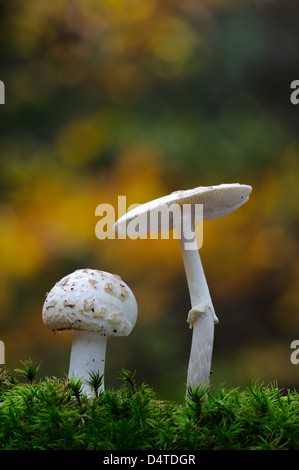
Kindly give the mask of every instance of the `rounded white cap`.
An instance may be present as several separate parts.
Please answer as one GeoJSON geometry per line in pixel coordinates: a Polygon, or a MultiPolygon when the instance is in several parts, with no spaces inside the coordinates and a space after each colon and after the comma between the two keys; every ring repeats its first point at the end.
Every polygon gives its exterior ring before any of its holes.
{"type": "Polygon", "coordinates": [[[58,281],[48,294],[44,303],[42,315],[44,324],[54,331],[65,330],[70,329],[87,331],[109,336],[126,336],[130,334],[136,322],[138,309],[136,300],[134,295],[130,288],[123,282],[119,276],[102,271],[90,269],[80,269],[67,276],[58,281]]]}
{"type": "MultiPolygon", "coordinates": [[[[177,214],[169,212],[170,220],[165,218],[166,223],[163,227],[163,218],[155,217],[158,213],[163,214],[172,207],[176,205],[180,208],[185,204],[189,204],[192,211],[196,204],[203,204],[203,219],[215,219],[223,217],[231,213],[236,210],[248,201],[250,192],[252,191],[252,187],[247,185],[236,183],[232,184],[224,184],[206,187],[198,187],[188,190],[180,190],[141,205],[128,212],[118,219],[114,226],[114,230],[121,235],[135,235],[135,232],[130,233],[130,222],[137,218],[141,221],[138,225],[138,233],[143,234],[153,231],[157,232],[173,228],[173,219],[177,214]]],[[[197,220],[195,215],[195,224],[202,219],[197,220]]],[[[182,213],[178,212],[179,216],[182,213]]]]}

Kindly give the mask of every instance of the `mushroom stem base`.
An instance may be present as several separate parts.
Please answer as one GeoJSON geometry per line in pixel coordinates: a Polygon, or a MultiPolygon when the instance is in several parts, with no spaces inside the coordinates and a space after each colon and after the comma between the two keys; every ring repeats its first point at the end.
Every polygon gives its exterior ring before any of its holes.
{"type": "MultiPolygon", "coordinates": [[[[83,381],[82,391],[88,395],[92,395],[93,391],[91,386],[86,384],[85,381],[90,379],[90,372],[99,373],[100,376],[104,374],[106,349],[107,337],[99,334],[85,331],[73,330],[73,339],[68,377],[70,378],[73,376],[77,378],[81,378],[83,381]]],[[[102,389],[104,389],[104,381],[102,381],[102,389]]]]}
{"type": "Polygon", "coordinates": [[[208,384],[211,370],[211,363],[213,350],[214,332],[214,322],[213,317],[210,311],[197,317],[193,327],[191,350],[187,378],[187,387],[193,387],[204,386],[208,384]]]}

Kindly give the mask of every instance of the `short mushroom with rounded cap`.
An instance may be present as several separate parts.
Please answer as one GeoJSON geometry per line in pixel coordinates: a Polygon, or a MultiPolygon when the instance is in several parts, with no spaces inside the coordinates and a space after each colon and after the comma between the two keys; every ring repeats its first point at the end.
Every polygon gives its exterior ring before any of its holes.
{"type": "MultiPolygon", "coordinates": [[[[58,281],[47,295],[44,303],[42,315],[44,324],[55,332],[62,330],[73,330],[73,341],[70,360],[69,377],[73,376],[84,379],[83,391],[88,394],[92,393],[92,388],[85,383],[91,372],[97,373],[102,376],[104,374],[107,336],[126,336],[130,334],[137,320],[137,304],[134,294],[118,275],[111,274],[103,271],[90,269],[80,269],[58,281]]],[[[102,390],[105,385],[102,381],[102,390]]]]}
{"type": "Polygon", "coordinates": [[[214,336],[214,323],[218,323],[218,319],[215,313],[196,242],[195,226],[201,219],[216,219],[230,214],[248,201],[252,186],[237,184],[224,184],[207,187],[199,187],[189,190],[177,191],[168,195],[138,206],[118,219],[114,226],[114,230],[121,235],[136,236],[136,229],[138,225],[138,235],[172,229],[178,229],[181,249],[191,300],[191,309],[188,315],[188,321],[193,332],[187,379],[187,386],[197,387],[205,385],[209,380],[211,365],[214,336]],[[168,212],[169,219],[163,218],[163,212],[167,211],[174,205],[184,208],[186,203],[188,208],[188,221],[183,211],[173,212],[168,212]],[[188,239],[185,235],[184,224],[188,223],[188,239]],[[202,209],[201,215],[196,211],[197,205],[201,205],[202,209]],[[161,215],[160,219],[157,214],[161,215]]]}

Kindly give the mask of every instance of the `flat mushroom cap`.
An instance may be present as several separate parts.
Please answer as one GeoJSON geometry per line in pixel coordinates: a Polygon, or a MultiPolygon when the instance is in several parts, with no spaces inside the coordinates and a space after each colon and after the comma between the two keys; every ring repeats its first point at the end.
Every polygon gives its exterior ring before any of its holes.
{"type": "Polygon", "coordinates": [[[133,293],[129,287],[122,281],[120,277],[103,271],[88,269],[82,269],[76,271],[57,282],[48,294],[44,303],[42,315],[44,324],[54,331],[65,330],[70,329],[88,331],[110,336],[125,336],[129,335],[135,324],[137,319],[137,303],[133,293]]]}
{"type": "MultiPolygon", "coordinates": [[[[114,231],[122,235],[136,235],[136,232],[130,232],[130,222],[139,219],[138,235],[145,234],[153,231],[157,232],[173,229],[173,220],[176,212],[170,213],[170,218],[165,226],[163,226],[163,219],[157,217],[158,213],[162,214],[169,210],[173,204],[180,208],[184,204],[190,204],[192,208],[195,208],[195,204],[203,204],[203,219],[207,219],[211,220],[223,217],[231,213],[236,210],[248,201],[249,195],[252,190],[251,186],[235,183],[233,184],[224,184],[206,187],[199,187],[189,190],[180,190],[141,205],[128,212],[118,219],[114,226],[114,231]],[[148,218],[151,217],[150,224],[148,218]]],[[[195,223],[201,221],[195,219],[195,223]]]]}

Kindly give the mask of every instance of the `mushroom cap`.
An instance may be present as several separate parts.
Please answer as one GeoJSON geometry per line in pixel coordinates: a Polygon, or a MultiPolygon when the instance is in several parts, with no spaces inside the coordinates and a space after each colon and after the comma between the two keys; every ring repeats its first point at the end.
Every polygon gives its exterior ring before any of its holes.
{"type": "Polygon", "coordinates": [[[232,184],[223,184],[214,186],[204,187],[200,186],[189,190],[180,190],[141,205],[128,212],[118,219],[114,225],[114,231],[122,235],[136,235],[135,231],[130,230],[130,224],[135,218],[140,221],[138,228],[138,234],[143,234],[155,231],[158,232],[165,230],[170,230],[174,228],[174,217],[176,217],[175,211],[169,212],[169,210],[174,205],[180,208],[185,204],[190,204],[191,210],[195,210],[195,204],[203,204],[203,212],[199,217],[195,212],[195,223],[198,223],[202,218],[211,220],[223,217],[231,213],[236,210],[248,201],[252,187],[250,186],[237,183],[232,184]],[[163,213],[170,212],[167,218],[163,218],[163,213]],[[158,217],[159,212],[162,217],[158,217]]]}
{"type": "Polygon", "coordinates": [[[130,334],[137,320],[137,303],[134,295],[130,288],[123,282],[119,276],[102,271],[90,269],[80,269],[65,277],[58,281],[47,295],[43,307],[42,315],[44,324],[54,331],[72,329],[92,332],[110,336],[126,336],[130,334]]]}

